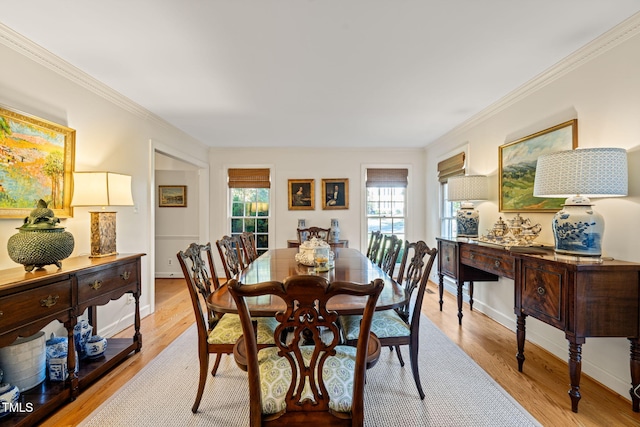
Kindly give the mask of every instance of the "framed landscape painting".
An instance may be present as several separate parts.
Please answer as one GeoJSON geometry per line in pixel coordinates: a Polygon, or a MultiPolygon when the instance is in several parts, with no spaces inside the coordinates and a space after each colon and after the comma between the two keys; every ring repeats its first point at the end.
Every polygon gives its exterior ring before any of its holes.
{"type": "Polygon", "coordinates": [[[159,185],[159,207],[187,207],[187,187],[184,185],[159,185]]]}
{"type": "Polygon", "coordinates": [[[36,207],[38,200],[44,200],[59,218],[71,217],[73,212],[70,206],[72,194],[72,174],[74,167],[75,130],[38,118],[0,107],[0,218],[25,218],[36,207]]]}
{"type": "Polygon", "coordinates": [[[537,160],[540,155],[561,151],[574,149],[578,146],[577,131],[577,119],[573,119],[518,140],[499,147],[499,211],[504,212],[556,212],[560,210],[565,198],[553,198],[533,197],[533,191],[537,160]]]}
{"type": "Polygon", "coordinates": [[[315,210],[315,198],[314,179],[288,179],[288,210],[315,210]]]}

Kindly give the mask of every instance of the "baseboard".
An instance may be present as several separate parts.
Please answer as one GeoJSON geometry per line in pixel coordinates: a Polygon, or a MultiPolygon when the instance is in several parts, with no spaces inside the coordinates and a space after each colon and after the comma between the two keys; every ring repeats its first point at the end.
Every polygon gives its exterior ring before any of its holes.
{"type": "MultiPolygon", "coordinates": [[[[96,333],[104,337],[108,338],[112,337],[130,326],[134,325],[135,317],[135,313],[130,313],[111,323],[106,325],[100,325],[99,323],[100,328],[96,333]]],[[[143,318],[151,314],[150,304],[149,306],[148,304],[140,307],[140,317],[143,318]]]]}

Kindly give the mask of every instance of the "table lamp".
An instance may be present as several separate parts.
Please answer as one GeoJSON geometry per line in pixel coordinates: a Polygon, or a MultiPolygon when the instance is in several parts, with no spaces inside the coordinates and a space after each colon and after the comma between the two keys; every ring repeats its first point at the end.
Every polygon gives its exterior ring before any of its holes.
{"type": "Polygon", "coordinates": [[[628,191],[627,152],[621,148],[589,148],[556,152],[538,157],[533,194],[538,197],[567,197],[562,209],[553,216],[552,226],[555,242],[555,249],[557,253],[581,256],[601,256],[601,243],[604,230],[604,221],[602,216],[593,209],[590,198],[626,196],[628,191]]]}
{"type": "Polygon", "coordinates": [[[448,179],[448,201],[461,201],[460,209],[456,212],[457,228],[457,237],[478,237],[479,219],[479,213],[476,209],[472,201],[487,200],[488,196],[488,178],[484,175],[467,175],[463,176],[455,176],[448,179]]]}
{"type": "Polygon", "coordinates": [[[91,257],[102,257],[116,254],[116,211],[105,211],[106,206],[134,206],[131,190],[131,176],[109,172],[73,172],[73,194],[71,206],[101,206],[102,210],[90,212],[91,216],[91,257]]]}

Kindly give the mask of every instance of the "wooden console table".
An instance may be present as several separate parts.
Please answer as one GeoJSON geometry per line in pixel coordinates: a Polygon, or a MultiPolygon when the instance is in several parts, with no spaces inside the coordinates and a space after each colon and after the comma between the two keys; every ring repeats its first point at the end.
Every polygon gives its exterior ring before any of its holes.
{"type": "MultiPolygon", "coordinates": [[[[337,242],[328,242],[332,249],[333,250],[336,248],[348,248],[348,240],[340,240],[337,242]]],[[[301,245],[300,244],[298,240],[287,240],[287,248],[297,248],[301,245]]]]}
{"type": "Polygon", "coordinates": [[[41,384],[21,394],[19,402],[22,411],[10,414],[0,419],[0,425],[33,425],[60,406],[73,399],[93,382],[133,352],[140,352],[141,346],[139,298],[141,294],[141,258],[144,254],[121,254],[102,258],[76,257],[63,260],[61,269],[51,266],[29,272],[20,267],[0,271],[0,347],[10,345],[18,336],[32,336],[54,320],[60,321],[67,330],[68,342],[68,360],[69,378],[64,382],[51,382],[47,379],[41,384]],[[133,338],[109,338],[105,355],[95,360],[81,360],[78,374],[74,374],[76,363],[73,330],[79,316],[89,308],[89,321],[95,327],[97,320],[94,308],[120,297],[126,293],[132,293],[135,303],[134,333],[133,338]]]}
{"type": "Polygon", "coordinates": [[[473,301],[473,281],[496,281],[500,276],[514,279],[515,293],[514,311],[517,317],[517,352],[518,370],[522,372],[524,362],[525,318],[531,316],[564,332],[569,344],[569,374],[571,382],[570,396],[573,412],[577,412],[580,395],[579,389],[581,370],[581,348],[587,337],[627,337],[630,342],[631,394],[633,411],[640,412],[640,264],[622,261],[606,260],[599,262],[588,260],[576,261],[574,257],[558,256],[552,251],[539,248],[515,248],[508,250],[492,245],[438,238],[439,259],[438,263],[440,306],[442,310],[443,276],[456,280],[459,324],[462,318],[462,290],[464,282],[469,282],[470,302],[473,301]]]}

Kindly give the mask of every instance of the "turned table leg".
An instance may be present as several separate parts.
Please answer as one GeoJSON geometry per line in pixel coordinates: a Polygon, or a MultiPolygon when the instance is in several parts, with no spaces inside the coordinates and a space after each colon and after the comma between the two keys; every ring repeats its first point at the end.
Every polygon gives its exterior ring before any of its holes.
{"type": "Polygon", "coordinates": [[[524,352],[524,348],[526,333],[525,329],[526,323],[526,314],[522,314],[517,317],[517,328],[516,332],[517,338],[517,351],[516,358],[518,362],[518,371],[521,372],[523,371],[523,366],[525,359],[524,352]]]}
{"type": "Polygon", "coordinates": [[[569,342],[569,371],[571,384],[571,388],[568,393],[569,393],[571,399],[572,411],[576,413],[578,412],[578,404],[581,397],[579,390],[581,373],[581,343],[569,342]]]}
{"type": "Polygon", "coordinates": [[[463,314],[462,314],[463,292],[463,288],[464,282],[460,280],[456,280],[457,288],[457,297],[458,313],[459,325],[461,325],[462,321],[463,314]]]}
{"type": "Polygon", "coordinates": [[[443,307],[443,299],[444,283],[443,281],[444,275],[440,273],[438,273],[439,279],[439,284],[438,288],[439,294],[439,301],[440,311],[442,311],[443,307]]]}
{"type": "Polygon", "coordinates": [[[475,282],[471,281],[469,283],[469,299],[470,311],[473,311],[473,304],[474,300],[473,299],[474,287],[474,283],[475,282]]]}

